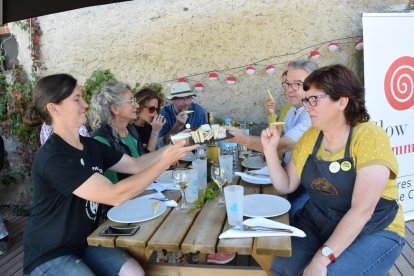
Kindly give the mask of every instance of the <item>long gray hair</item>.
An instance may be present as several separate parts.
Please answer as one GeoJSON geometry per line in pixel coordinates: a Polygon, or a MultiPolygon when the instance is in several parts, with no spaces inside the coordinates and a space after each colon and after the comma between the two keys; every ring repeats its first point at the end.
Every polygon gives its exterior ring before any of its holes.
{"type": "Polygon", "coordinates": [[[124,93],[125,89],[132,90],[128,85],[121,82],[111,81],[106,84],[100,91],[92,96],[90,105],[89,110],[89,123],[92,129],[95,130],[106,125],[110,125],[114,138],[119,136],[118,130],[113,126],[112,120],[113,114],[111,110],[111,105],[121,106],[124,99],[124,93]]]}

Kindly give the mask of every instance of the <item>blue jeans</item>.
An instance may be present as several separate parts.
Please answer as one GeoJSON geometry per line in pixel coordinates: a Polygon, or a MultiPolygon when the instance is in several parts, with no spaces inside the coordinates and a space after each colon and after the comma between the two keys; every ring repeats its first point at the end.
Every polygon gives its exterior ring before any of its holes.
{"type": "Polygon", "coordinates": [[[8,232],[6,228],[4,219],[1,216],[0,218],[0,239],[4,238],[8,236],[8,232]]]}
{"type": "MultiPolygon", "coordinates": [[[[337,258],[335,263],[331,263],[328,267],[328,275],[386,275],[400,254],[405,243],[404,239],[395,233],[386,230],[382,230],[357,239],[337,258]]],[[[276,257],[273,261],[272,266],[270,270],[273,275],[302,275],[303,271],[309,263],[314,255],[319,250],[320,244],[318,237],[308,236],[304,238],[292,237],[292,257],[276,257]]]]}
{"type": "Polygon", "coordinates": [[[83,256],[81,257],[74,255],[65,255],[48,261],[40,265],[31,272],[29,276],[51,275],[64,276],[69,276],[80,275],[84,276],[95,275],[118,275],[122,265],[131,257],[125,251],[119,248],[112,248],[96,246],[89,246],[83,252],[83,256]]]}

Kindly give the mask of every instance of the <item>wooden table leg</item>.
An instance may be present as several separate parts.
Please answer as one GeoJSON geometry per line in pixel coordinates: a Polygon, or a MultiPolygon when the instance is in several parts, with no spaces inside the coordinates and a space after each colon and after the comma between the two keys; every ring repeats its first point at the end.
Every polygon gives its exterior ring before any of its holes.
{"type": "Polygon", "coordinates": [[[207,258],[208,254],[204,253],[200,253],[199,256],[199,263],[202,264],[206,264],[207,262],[207,258]]]}
{"type": "Polygon", "coordinates": [[[274,256],[268,255],[258,255],[256,252],[256,245],[257,241],[255,238],[254,241],[252,253],[251,255],[261,267],[268,275],[271,275],[270,270],[271,266],[274,256]]]}

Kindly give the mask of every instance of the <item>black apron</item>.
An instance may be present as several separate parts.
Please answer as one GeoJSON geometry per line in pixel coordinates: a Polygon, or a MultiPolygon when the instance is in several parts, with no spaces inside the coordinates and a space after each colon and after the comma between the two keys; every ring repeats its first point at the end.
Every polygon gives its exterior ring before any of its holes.
{"type": "MultiPolygon", "coordinates": [[[[350,155],[350,147],[352,136],[353,128],[351,128],[349,133],[343,158],[335,161],[331,161],[317,160],[316,156],[317,152],[321,145],[323,137],[322,130],[319,135],[312,152],[308,157],[301,175],[301,183],[308,192],[310,199],[301,210],[298,211],[294,218],[294,223],[303,228],[304,231],[315,231],[320,238],[320,244],[324,243],[331,235],[339,222],[345,214],[350,208],[356,176],[353,159],[350,155]]],[[[380,198],[373,215],[364,227],[358,237],[359,238],[369,234],[383,229],[389,225],[394,219],[398,210],[398,206],[396,200],[388,200],[380,198]]]]}

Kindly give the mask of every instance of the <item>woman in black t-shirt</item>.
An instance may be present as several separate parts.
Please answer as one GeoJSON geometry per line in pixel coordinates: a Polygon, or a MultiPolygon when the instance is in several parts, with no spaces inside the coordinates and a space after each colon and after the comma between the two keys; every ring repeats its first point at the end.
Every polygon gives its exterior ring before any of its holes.
{"type": "Polygon", "coordinates": [[[143,191],[167,168],[197,146],[184,147],[180,145],[169,145],[155,152],[144,155],[139,158],[133,158],[112,149],[96,140],[79,135],[79,127],[86,122],[86,110],[88,106],[82,97],[82,91],[73,77],[66,74],[55,74],[40,79],[35,86],[32,97],[32,104],[26,114],[26,123],[35,126],[45,122],[53,126],[54,132],[37,153],[32,169],[33,191],[33,208],[24,235],[24,273],[31,275],[106,275],[110,274],[129,275],[143,275],[144,273],[140,265],[124,251],[118,248],[111,248],[87,246],[87,236],[94,231],[97,207],[101,203],[116,206],[136,196],[143,191]],[[114,171],[133,175],[113,185],[102,173],[109,168],[114,171]]]}
{"type": "Polygon", "coordinates": [[[165,123],[165,118],[159,114],[163,102],[161,98],[155,91],[150,88],[143,88],[136,93],[135,97],[139,106],[138,110],[139,112],[137,120],[135,121],[135,125],[144,146],[147,150],[151,152],[158,148],[158,140],[159,132],[165,123]]]}

